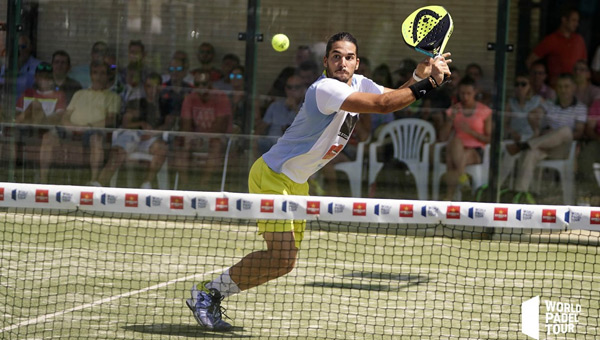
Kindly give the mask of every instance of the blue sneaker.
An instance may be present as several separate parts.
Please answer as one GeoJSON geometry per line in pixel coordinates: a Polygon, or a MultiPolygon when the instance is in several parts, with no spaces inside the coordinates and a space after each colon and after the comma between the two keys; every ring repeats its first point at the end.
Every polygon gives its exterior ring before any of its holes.
{"type": "Polygon", "coordinates": [[[232,325],[222,320],[222,308],[220,304],[223,298],[218,290],[214,289],[208,289],[204,286],[206,282],[202,282],[202,289],[198,290],[195,284],[192,288],[191,293],[192,298],[186,300],[186,304],[192,311],[197,322],[202,326],[210,330],[217,331],[228,331],[232,329],[232,325]]]}

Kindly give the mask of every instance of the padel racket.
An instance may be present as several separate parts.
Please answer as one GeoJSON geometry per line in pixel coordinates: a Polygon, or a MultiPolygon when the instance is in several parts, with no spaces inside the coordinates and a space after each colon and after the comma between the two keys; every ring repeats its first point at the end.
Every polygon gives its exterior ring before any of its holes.
{"type": "Polygon", "coordinates": [[[444,7],[435,5],[419,8],[409,15],[404,21],[402,25],[402,35],[406,44],[417,51],[431,57],[435,57],[441,55],[453,31],[453,22],[451,17],[444,7]]]}

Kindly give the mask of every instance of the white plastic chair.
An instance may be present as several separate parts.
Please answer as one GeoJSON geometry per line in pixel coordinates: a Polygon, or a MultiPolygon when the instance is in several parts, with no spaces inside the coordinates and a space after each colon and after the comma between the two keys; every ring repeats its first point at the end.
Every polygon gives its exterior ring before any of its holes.
{"type": "Polygon", "coordinates": [[[344,172],[348,177],[350,185],[351,193],[352,197],[361,197],[364,161],[364,151],[365,145],[370,142],[370,138],[365,141],[357,143],[357,147],[356,158],[352,161],[338,163],[334,165],[335,170],[344,172]]]}
{"type": "MultiPolygon", "coordinates": [[[[469,165],[465,168],[465,172],[471,177],[473,195],[478,188],[488,183],[490,155],[490,144],[487,144],[484,148],[482,163],[469,165]]],[[[433,193],[432,191],[433,200],[439,200],[439,193],[441,178],[447,171],[447,167],[445,161],[442,160],[442,151],[446,146],[448,142],[442,142],[434,144],[433,170],[432,185],[433,193]]],[[[460,195],[460,190],[456,190],[456,195],[460,195]]]]}
{"type": "Polygon", "coordinates": [[[436,141],[436,134],[433,124],[421,119],[407,118],[393,121],[385,125],[380,132],[376,142],[370,144],[368,181],[369,187],[374,183],[384,164],[377,160],[377,148],[385,144],[390,139],[393,146],[393,158],[405,163],[415,178],[417,189],[418,197],[421,201],[427,199],[428,187],[429,163],[429,158],[430,146],[436,141]]]}
{"type": "Polygon", "coordinates": [[[561,183],[563,196],[563,204],[574,204],[574,191],[575,182],[574,178],[575,166],[575,162],[577,142],[573,141],[570,148],[568,156],[566,159],[546,159],[539,162],[536,167],[538,171],[537,191],[539,192],[542,184],[542,180],[541,177],[543,169],[552,169],[557,171],[559,175],[561,183]]]}
{"type": "MultiPolygon", "coordinates": [[[[124,163],[123,166],[127,168],[127,185],[131,187],[136,181],[135,172],[129,169],[129,164],[144,161],[151,162],[153,158],[153,155],[149,153],[139,152],[133,152],[127,155],[127,159],[124,163]]],[[[167,157],[163,163],[156,176],[159,189],[165,190],[169,189],[169,183],[167,157]]],[[[110,187],[116,187],[119,173],[119,169],[117,169],[113,175],[110,182],[110,187]]],[[[112,138],[112,145],[114,145],[118,135],[122,130],[113,131],[112,138]]],[[[167,138],[167,134],[166,131],[163,135],[163,140],[167,138]]]]}

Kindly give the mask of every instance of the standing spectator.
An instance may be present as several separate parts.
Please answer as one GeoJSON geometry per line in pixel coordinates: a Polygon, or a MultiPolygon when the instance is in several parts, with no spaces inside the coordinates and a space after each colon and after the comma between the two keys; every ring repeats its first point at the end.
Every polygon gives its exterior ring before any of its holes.
{"type": "Polygon", "coordinates": [[[586,141],[581,144],[581,150],[578,156],[577,167],[577,181],[578,199],[577,204],[599,206],[600,204],[600,199],[598,187],[594,174],[593,163],[600,162],[600,99],[596,99],[590,107],[584,131],[585,133],[586,141]]]}
{"type": "MultiPolygon", "coordinates": [[[[41,62],[33,56],[32,52],[33,48],[29,37],[22,35],[19,36],[18,53],[18,72],[16,80],[16,88],[15,99],[19,99],[25,90],[33,86],[35,79],[36,66],[41,62]]],[[[0,85],[5,85],[6,70],[4,65],[0,71],[0,85]]]]}
{"type": "MultiPolygon", "coordinates": [[[[210,71],[205,70],[195,73],[195,90],[184,98],[182,108],[180,129],[184,132],[211,133],[228,133],[232,131],[231,120],[231,105],[227,96],[224,92],[212,89],[210,78],[210,71]]],[[[190,156],[193,151],[206,146],[202,144],[207,140],[200,138],[196,138],[188,134],[183,138],[183,144],[176,149],[174,167],[179,173],[182,187],[186,187],[188,183],[188,171],[190,167],[190,156]]],[[[204,168],[204,172],[200,179],[201,190],[208,190],[212,175],[219,172],[222,158],[222,139],[218,138],[208,138],[208,154],[204,168]]]]}
{"type": "Polygon", "coordinates": [[[82,89],[81,84],[72,78],[69,77],[68,74],[71,68],[71,63],[69,54],[63,50],[58,50],[53,53],[52,58],[52,63],[53,77],[57,92],[58,91],[62,91],[65,95],[67,104],[69,103],[73,96],[76,91],[82,89]]]}
{"type": "Polygon", "coordinates": [[[534,93],[541,96],[544,100],[554,101],[556,98],[556,93],[553,88],[549,86],[546,82],[548,77],[545,63],[541,61],[535,61],[530,67],[529,69],[531,86],[534,93]]]}
{"type": "Polygon", "coordinates": [[[256,123],[256,134],[268,136],[272,138],[261,138],[258,142],[258,149],[260,155],[268,151],[275,142],[273,138],[282,136],[284,132],[292,123],[303,101],[306,88],[302,79],[297,74],[292,74],[287,78],[285,86],[286,97],[275,100],[268,108],[263,118],[256,123]]]}
{"type": "Polygon", "coordinates": [[[34,86],[25,90],[23,94],[17,102],[17,114],[15,120],[18,123],[33,124],[57,124],[61,119],[66,107],[66,102],[64,93],[57,90],[53,80],[53,70],[51,64],[44,62],[40,62],[36,68],[34,86]]]}
{"type": "Polygon", "coordinates": [[[491,118],[491,109],[475,99],[477,91],[473,80],[469,77],[464,77],[458,87],[460,101],[445,112],[448,118],[441,130],[441,141],[449,138],[446,150],[446,159],[447,171],[446,176],[447,192],[444,200],[452,200],[458,184],[465,184],[468,180],[465,170],[466,165],[482,163],[484,148],[490,141],[492,125],[491,118]],[[450,136],[452,130],[454,134],[450,136]]]}
{"type": "Polygon", "coordinates": [[[526,67],[531,68],[532,63],[540,59],[546,58],[549,80],[551,86],[555,85],[559,75],[563,73],[570,73],[578,60],[587,60],[587,50],[582,36],[576,32],[579,24],[579,12],[575,9],[570,8],[564,11],[561,17],[561,22],[559,28],[554,32],[545,37],[534,49],[528,57],[526,61],[526,67]]]}
{"type": "Polygon", "coordinates": [[[103,143],[105,136],[103,132],[93,128],[115,127],[115,118],[120,110],[120,99],[118,95],[108,89],[108,65],[102,62],[93,62],[90,67],[92,85],[89,89],[83,89],[75,93],[62,119],[62,124],[69,129],[60,128],[49,132],[44,135],[41,149],[40,176],[43,183],[47,182],[49,169],[52,162],[55,149],[60,145],[59,135],[65,141],[72,138],[74,134],[81,134],[85,148],[89,148],[91,178],[88,184],[99,186],[97,181],[99,173],[104,161],[104,154],[103,143]]]}
{"type": "Polygon", "coordinates": [[[196,73],[198,71],[205,71],[209,73],[211,82],[214,82],[218,80],[223,76],[219,70],[213,65],[215,54],[215,50],[213,45],[207,42],[204,42],[199,45],[197,52],[197,59],[200,64],[199,68],[193,71],[192,73],[196,73]]]}
{"type": "Polygon", "coordinates": [[[578,60],[573,69],[573,75],[576,85],[576,96],[578,100],[589,108],[596,99],[600,99],[600,87],[596,86],[591,83],[591,73],[589,68],[585,60],[578,60]]]}
{"type": "Polygon", "coordinates": [[[133,152],[150,153],[153,157],[141,187],[147,189],[152,188],[152,182],[166,159],[168,148],[159,131],[167,130],[169,127],[168,116],[161,112],[158,105],[160,86],[162,78],[158,73],[151,73],[144,82],[145,98],[132,100],[128,102],[122,125],[125,130],[119,131],[116,141],[113,145],[107,164],[102,171],[99,177],[99,182],[103,185],[107,185],[116,170],[126,161],[129,154],[133,152]]]}
{"type": "Polygon", "coordinates": [[[106,43],[102,41],[98,41],[93,44],[90,54],[90,61],[80,65],[75,66],[71,69],[70,76],[81,84],[82,88],[85,89],[89,88],[91,84],[90,73],[90,67],[91,63],[103,63],[106,55],[108,51],[108,47],[106,43]]]}
{"type": "Polygon", "coordinates": [[[521,166],[519,168],[515,184],[515,190],[519,192],[528,192],[537,163],[545,158],[558,159],[564,159],[568,154],[573,140],[578,140],[582,138],[586,121],[587,111],[586,106],[578,101],[575,95],[575,83],[571,74],[562,74],[557,81],[557,103],[549,102],[544,103],[546,115],[542,125],[540,136],[513,145],[511,152],[518,151],[523,151],[521,166]]]}

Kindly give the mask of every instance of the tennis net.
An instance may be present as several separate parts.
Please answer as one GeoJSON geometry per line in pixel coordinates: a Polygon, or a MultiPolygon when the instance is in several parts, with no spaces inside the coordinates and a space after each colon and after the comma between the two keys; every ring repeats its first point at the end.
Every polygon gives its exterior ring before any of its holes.
{"type": "Polygon", "coordinates": [[[171,191],[0,183],[0,282],[0,339],[169,339],[197,337],[207,338],[304,339],[527,339],[596,339],[599,333],[600,299],[598,236],[600,227],[600,208],[318,197],[254,195],[242,193],[171,191]],[[307,219],[307,231],[298,256],[297,267],[286,276],[227,298],[222,303],[234,328],[230,333],[212,332],[199,327],[184,302],[192,285],[215,277],[252,251],[264,249],[264,241],[256,233],[257,219],[307,219]]]}

